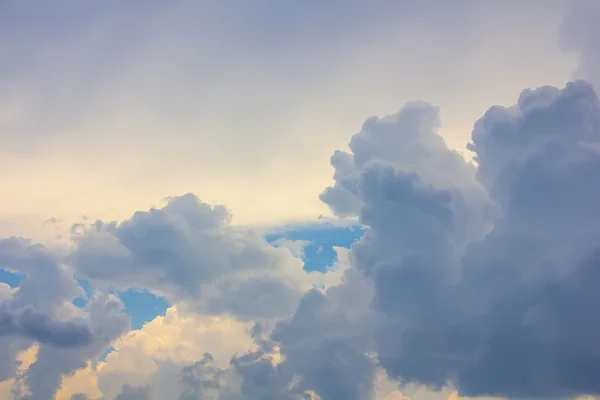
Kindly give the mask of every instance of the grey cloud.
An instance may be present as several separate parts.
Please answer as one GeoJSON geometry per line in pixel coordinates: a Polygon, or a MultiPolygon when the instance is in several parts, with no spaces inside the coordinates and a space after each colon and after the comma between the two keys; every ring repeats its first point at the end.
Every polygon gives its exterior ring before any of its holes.
{"type": "Polygon", "coordinates": [[[586,393],[595,394],[600,392],[598,370],[600,359],[593,351],[600,328],[591,311],[598,298],[589,288],[598,283],[597,265],[600,213],[599,206],[600,194],[593,184],[600,170],[600,154],[593,149],[600,141],[600,103],[591,86],[583,82],[573,82],[560,91],[545,89],[525,92],[521,97],[531,100],[537,107],[519,107],[519,112],[506,124],[506,119],[487,114],[480,122],[489,128],[475,131],[472,143],[483,173],[498,177],[486,183],[504,212],[494,229],[482,242],[476,243],[465,253],[463,293],[481,301],[475,312],[479,314],[480,330],[487,325],[487,333],[479,332],[474,341],[480,351],[478,358],[458,372],[457,380],[465,392],[539,396],[572,396],[586,393]],[[513,370],[512,374],[500,374],[500,370],[513,370]]]}
{"type": "MultiPolygon", "coordinates": [[[[480,217],[487,205],[481,196],[470,197],[472,182],[457,188],[455,181],[445,187],[429,175],[437,172],[422,165],[409,171],[375,153],[374,158],[385,159],[362,167],[354,181],[354,196],[361,200],[360,219],[368,228],[364,237],[351,250],[353,265],[374,281],[375,291],[373,306],[386,317],[379,320],[374,336],[379,362],[391,376],[405,383],[420,383],[437,389],[451,383],[466,396],[540,397],[573,396],[600,393],[598,370],[600,361],[593,351],[600,328],[592,315],[597,296],[590,288],[597,285],[598,230],[600,195],[593,184],[600,173],[600,154],[596,149],[600,139],[600,105],[592,88],[584,82],[573,82],[562,90],[547,87],[523,92],[517,105],[509,108],[492,107],[475,126],[471,148],[476,153],[477,178],[491,196],[499,213],[490,232],[484,237],[463,235],[465,220],[473,217],[484,228],[486,219],[480,217]],[[455,206],[466,200],[471,206],[455,206]]],[[[439,178],[445,176],[447,169],[439,170],[439,178]]]]}
{"type": "MultiPolygon", "coordinates": [[[[274,331],[268,322],[258,321],[251,330],[257,349],[244,354],[233,356],[229,368],[220,368],[214,362],[210,354],[206,354],[199,362],[183,367],[179,373],[179,399],[262,400],[357,399],[370,399],[372,395],[375,361],[364,353],[370,347],[371,327],[374,316],[369,310],[369,300],[372,293],[371,283],[355,270],[348,270],[344,278],[344,285],[331,287],[324,293],[312,289],[304,295],[294,315],[277,323],[274,331]],[[273,353],[279,351],[283,358],[278,362],[274,362],[273,353]]],[[[162,368],[157,374],[163,378],[173,373],[173,368],[162,368]]],[[[167,394],[154,385],[149,389],[153,396],[167,394]]],[[[173,396],[178,393],[175,389],[168,395],[173,396]]]]}
{"type": "Polygon", "coordinates": [[[215,396],[221,388],[221,377],[226,372],[216,366],[212,355],[206,353],[203,359],[192,365],[184,367],[180,372],[182,384],[184,388],[178,400],[198,400],[208,398],[215,398],[215,396]]]}
{"type": "Polygon", "coordinates": [[[24,380],[31,394],[23,397],[24,400],[39,400],[52,398],[60,387],[62,376],[71,374],[87,365],[87,361],[97,359],[110,345],[110,343],[130,328],[130,317],[122,312],[122,304],[119,299],[111,295],[96,294],[90,302],[89,306],[88,326],[96,339],[88,345],[79,348],[63,349],[45,345],[40,346],[36,360],[25,373],[24,380]]]}
{"type": "Polygon", "coordinates": [[[85,346],[90,344],[94,339],[89,327],[80,323],[57,321],[51,319],[45,314],[35,310],[31,307],[13,310],[7,304],[0,304],[0,336],[7,335],[21,335],[29,339],[34,340],[42,344],[47,344],[52,346],[65,348],[85,346]]]}
{"type": "MultiPolygon", "coordinates": [[[[67,326],[59,322],[59,314],[63,310],[61,306],[82,292],[75,281],[61,265],[59,256],[43,246],[31,242],[23,238],[12,237],[5,239],[0,239],[0,267],[26,275],[20,283],[18,290],[12,292],[10,297],[3,300],[14,310],[34,309],[34,316],[45,315],[48,319],[43,318],[36,321],[43,325],[31,324],[35,320],[20,317],[20,322],[28,322],[27,326],[19,325],[18,331],[28,335],[8,336],[0,337],[0,381],[14,377],[18,366],[17,355],[35,342],[31,339],[41,339],[57,343],[64,342],[65,337],[56,336],[57,331],[40,330],[47,321],[45,328],[58,328],[63,329],[67,326]]],[[[12,318],[17,315],[11,313],[12,318]]]]}
{"type": "Polygon", "coordinates": [[[144,387],[132,387],[128,385],[124,385],[121,393],[117,396],[115,400],[149,400],[149,390],[144,387]]]}
{"type": "Polygon", "coordinates": [[[323,399],[371,399],[375,362],[365,354],[370,347],[370,328],[374,316],[368,309],[371,290],[370,284],[356,270],[348,270],[345,275],[343,285],[331,287],[324,294],[314,289],[305,294],[293,316],[278,323],[268,340],[256,340],[260,345],[258,351],[233,358],[232,363],[234,371],[242,377],[241,392],[246,399],[300,399],[311,398],[309,393],[314,392],[323,399]],[[283,359],[274,366],[269,354],[276,345],[283,359]]]}
{"type": "Polygon", "coordinates": [[[228,211],[220,206],[213,207],[199,201],[196,196],[190,194],[170,199],[164,208],[135,213],[130,219],[117,224],[100,222],[84,227],[76,228],[74,237],[77,247],[71,257],[71,261],[79,274],[99,283],[104,283],[123,289],[130,287],[144,287],[166,296],[172,301],[185,302],[198,310],[217,314],[232,312],[243,318],[285,316],[293,310],[302,292],[301,285],[307,284],[308,277],[302,270],[302,263],[292,256],[289,250],[275,248],[269,245],[257,233],[237,231],[229,225],[230,216],[228,211]]]}
{"type": "Polygon", "coordinates": [[[24,238],[13,237],[5,239],[0,239],[0,267],[15,272],[26,275],[19,285],[19,289],[13,296],[14,303],[19,307],[31,306],[38,310],[52,315],[56,313],[56,306],[64,301],[69,301],[83,293],[81,289],[69,271],[62,267],[63,257],[58,251],[32,242],[24,238]]]}
{"type": "MultiPolygon", "coordinates": [[[[413,102],[405,105],[398,113],[381,118],[369,118],[352,138],[349,144],[351,153],[336,151],[330,161],[335,170],[334,177],[335,185],[326,189],[320,197],[336,214],[343,216],[364,214],[365,197],[373,194],[364,185],[379,185],[379,179],[374,176],[376,170],[387,170],[380,178],[385,179],[394,170],[406,175],[407,179],[416,179],[417,175],[424,185],[452,193],[453,197],[452,208],[461,215],[469,213],[469,219],[464,218],[454,229],[459,229],[463,240],[481,233],[481,224],[490,218],[492,210],[484,190],[474,179],[476,168],[467,162],[456,151],[450,150],[438,132],[440,125],[438,108],[423,102],[413,102]],[[412,174],[416,178],[408,178],[412,174]]],[[[389,192],[381,195],[386,196],[402,195],[391,193],[394,189],[386,187],[384,182],[382,187],[389,192]]]]}
{"type": "Polygon", "coordinates": [[[63,264],[64,256],[59,252],[21,238],[0,239],[0,267],[26,275],[17,288],[0,308],[0,313],[2,336],[0,340],[0,380],[15,378],[25,383],[30,393],[19,397],[25,400],[46,400],[53,397],[60,387],[62,376],[71,374],[87,365],[88,360],[94,360],[118,337],[130,326],[130,317],[122,313],[122,304],[115,296],[98,293],[90,301],[86,310],[77,310],[70,302],[83,292],[70,272],[63,264]],[[40,344],[36,359],[22,375],[16,376],[17,355],[36,342],[40,344]],[[75,318],[82,318],[86,321],[74,322],[75,318]]]}

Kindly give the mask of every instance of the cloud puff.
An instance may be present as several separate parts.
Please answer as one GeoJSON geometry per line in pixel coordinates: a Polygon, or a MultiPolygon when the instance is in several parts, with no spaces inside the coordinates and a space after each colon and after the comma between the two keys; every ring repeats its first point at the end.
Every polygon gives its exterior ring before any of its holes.
{"type": "Polygon", "coordinates": [[[22,398],[26,400],[39,400],[52,398],[60,386],[63,376],[71,374],[80,369],[85,368],[89,360],[95,360],[109,347],[111,342],[120,336],[129,328],[130,322],[129,316],[121,312],[122,305],[118,298],[111,295],[99,295],[94,297],[89,305],[89,327],[96,339],[90,345],[69,349],[62,349],[41,344],[35,361],[24,374],[24,380],[30,393],[22,398]]]}
{"type": "MultiPolygon", "coordinates": [[[[349,144],[350,153],[337,150],[331,158],[331,164],[334,168],[334,186],[328,187],[320,197],[338,216],[361,215],[362,219],[366,217],[364,208],[366,201],[377,201],[364,196],[373,196],[377,189],[365,185],[381,185],[383,191],[380,196],[402,196],[401,187],[392,183],[394,171],[404,174],[406,179],[414,181],[417,176],[424,186],[430,185],[434,188],[454,193],[455,201],[451,204],[457,213],[470,213],[470,220],[463,219],[461,226],[454,226],[464,235],[473,235],[479,228],[486,215],[480,205],[485,202],[486,194],[474,179],[476,170],[474,166],[465,162],[464,158],[455,151],[450,150],[438,132],[440,124],[438,108],[423,102],[413,102],[405,105],[398,113],[381,118],[373,117],[366,121],[359,132],[353,136],[349,144]],[[473,212],[479,209],[480,214],[473,212]]],[[[431,207],[431,200],[419,205],[415,197],[413,207],[431,207]]]]}
{"type": "Polygon", "coordinates": [[[244,319],[282,317],[292,312],[301,294],[312,286],[311,275],[303,271],[301,260],[295,258],[288,249],[272,247],[256,232],[235,230],[229,225],[230,217],[228,210],[221,206],[210,206],[199,201],[196,196],[188,194],[170,199],[167,205],[162,208],[136,213],[128,220],[117,223],[106,223],[99,221],[91,225],[79,227],[74,236],[76,249],[71,256],[71,260],[78,274],[97,283],[104,283],[119,289],[142,287],[166,296],[174,303],[186,304],[200,312],[217,315],[230,312],[244,319]]]}
{"type": "Polygon", "coordinates": [[[60,386],[62,377],[85,367],[88,361],[98,356],[129,327],[130,317],[121,312],[122,304],[116,296],[99,293],[91,298],[86,311],[72,305],[72,300],[81,294],[82,290],[69,271],[62,264],[63,257],[59,251],[49,249],[20,238],[0,239],[0,267],[24,274],[25,278],[0,307],[1,327],[3,335],[0,339],[0,380],[15,378],[24,382],[28,390],[18,398],[33,400],[52,398],[60,386]],[[30,347],[35,343],[39,344],[35,360],[21,375],[17,375],[18,362],[17,357],[20,352],[30,347]]]}

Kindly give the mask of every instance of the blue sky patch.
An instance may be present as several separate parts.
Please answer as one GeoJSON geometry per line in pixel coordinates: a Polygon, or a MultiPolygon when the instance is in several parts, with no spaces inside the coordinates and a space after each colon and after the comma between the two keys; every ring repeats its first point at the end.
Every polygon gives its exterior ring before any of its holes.
{"type": "Polygon", "coordinates": [[[14,273],[0,268],[0,282],[2,282],[8,284],[11,288],[15,288],[18,287],[21,281],[25,276],[26,275],[14,273]]]}
{"type": "Polygon", "coordinates": [[[304,249],[304,256],[305,270],[310,271],[323,271],[333,264],[337,255],[332,247],[343,247],[348,248],[363,235],[363,228],[357,225],[340,227],[327,222],[327,224],[310,225],[296,228],[291,230],[264,236],[269,243],[273,243],[279,239],[300,240],[311,242],[304,249]]]}

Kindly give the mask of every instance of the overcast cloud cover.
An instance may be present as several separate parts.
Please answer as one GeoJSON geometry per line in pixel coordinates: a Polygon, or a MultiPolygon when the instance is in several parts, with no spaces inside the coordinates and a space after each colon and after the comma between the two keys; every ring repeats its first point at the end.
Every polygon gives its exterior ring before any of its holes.
{"type": "Polygon", "coordinates": [[[600,395],[600,105],[600,4],[595,1],[374,1],[145,2],[142,6],[113,1],[49,3],[9,0],[0,5],[0,400],[161,400],[165,399],[264,400],[433,400],[466,398],[571,399],[600,395]]]}

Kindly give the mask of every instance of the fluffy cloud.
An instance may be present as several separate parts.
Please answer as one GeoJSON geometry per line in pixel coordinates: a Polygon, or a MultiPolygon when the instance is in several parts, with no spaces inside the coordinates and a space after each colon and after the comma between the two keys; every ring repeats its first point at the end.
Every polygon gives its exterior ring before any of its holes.
{"type": "Polygon", "coordinates": [[[52,398],[59,388],[63,375],[69,375],[86,366],[88,361],[98,356],[109,346],[110,342],[121,335],[129,326],[129,316],[121,313],[121,301],[114,296],[99,293],[90,300],[86,310],[75,308],[71,301],[83,292],[66,268],[62,266],[60,253],[18,238],[0,240],[0,267],[26,275],[17,290],[11,291],[0,306],[2,319],[2,336],[0,340],[0,363],[1,381],[16,378],[26,383],[27,391],[19,393],[19,398],[32,400],[52,398]],[[22,374],[17,376],[18,354],[37,342],[39,345],[35,359],[22,374]]]}
{"type": "MultiPolygon", "coordinates": [[[[389,154],[402,153],[406,147],[426,157],[434,151],[425,152],[412,144],[414,140],[401,129],[403,120],[420,121],[422,109],[410,105],[388,121],[396,121],[397,146],[370,155],[371,163],[357,162],[355,158],[370,147],[365,139],[351,141],[353,154],[337,153],[331,161],[336,169],[336,185],[322,196],[334,210],[346,211],[349,197],[368,230],[351,251],[352,263],[375,283],[374,308],[382,315],[374,335],[379,362],[393,378],[440,388],[450,383],[469,396],[570,396],[600,392],[598,370],[600,359],[595,351],[600,330],[593,312],[599,299],[594,288],[598,283],[599,195],[593,184],[600,171],[600,106],[592,87],[584,82],[575,82],[562,89],[548,87],[523,91],[515,107],[492,107],[475,125],[471,146],[478,166],[476,177],[492,199],[497,213],[490,214],[485,196],[473,195],[473,181],[447,180],[446,173],[457,168],[442,162],[453,158],[450,151],[442,150],[440,170],[430,169],[428,163],[395,163],[389,154]],[[491,231],[484,217],[497,214],[491,231]],[[339,189],[345,196],[332,196],[339,189]],[[484,237],[473,233],[489,231],[484,237]]],[[[384,135],[386,125],[375,119],[381,130],[366,127],[355,137],[384,135]]],[[[412,125],[416,132],[422,124],[412,125]]]]}
{"type": "Polygon", "coordinates": [[[165,207],[144,212],[137,212],[128,220],[118,223],[99,222],[77,228],[74,237],[76,248],[71,257],[71,261],[80,275],[96,283],[103,283],[119,289],[134,287],[146,288],[166,297],[174,303],[186,304],[197,311],[215,315],[230,313],[245,319],[282,317],[292,312],[301,294],[312,285],[311,275],[303,271],[301,260],[294,257],[288,249],[274,247],[266,243],[265,239],[253,231],[242,232],[229,226],[230,216],[228,210],[221,206],[213,207],[199,201],[196,196],[190,194],[170,199],[165,207]]]}

